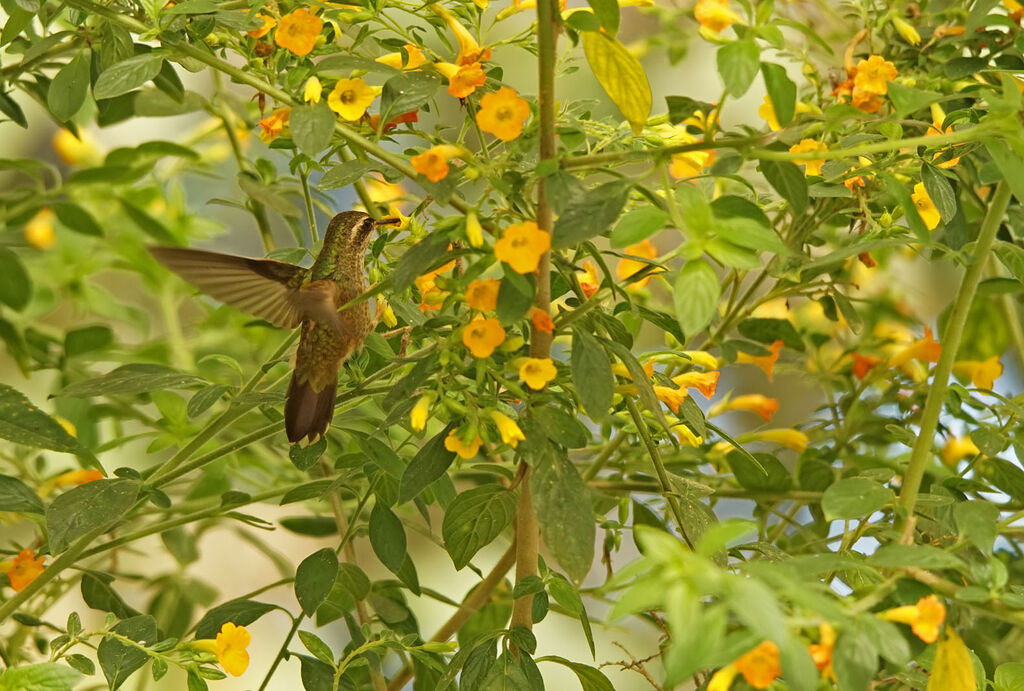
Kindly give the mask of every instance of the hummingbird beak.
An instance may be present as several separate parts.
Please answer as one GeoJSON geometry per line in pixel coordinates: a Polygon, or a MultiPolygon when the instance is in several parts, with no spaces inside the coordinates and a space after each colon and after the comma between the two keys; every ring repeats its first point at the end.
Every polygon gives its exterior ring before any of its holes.
{"type": "Polygon", "coordinates": [[[397,224],[401,223],[401,219],[396,217],[389,217],[373,221],[376,226],[391,225],[397,224]]]}

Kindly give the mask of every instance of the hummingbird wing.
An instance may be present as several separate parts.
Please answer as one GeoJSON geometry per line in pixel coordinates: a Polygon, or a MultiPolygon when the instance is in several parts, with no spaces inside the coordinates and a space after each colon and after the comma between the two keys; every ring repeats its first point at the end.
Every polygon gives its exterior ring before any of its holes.
{"type": "Polygon", "coordinates": [[[307,312],[309,301],[300,289],[309,270],[298,266],[273,260],[248,258],[195,249],[167,247],[148,247],[149,251],[158,261],[207,294],[236,308],[263,319],[278,327],[293,328],[299,325],[307,312]]]}

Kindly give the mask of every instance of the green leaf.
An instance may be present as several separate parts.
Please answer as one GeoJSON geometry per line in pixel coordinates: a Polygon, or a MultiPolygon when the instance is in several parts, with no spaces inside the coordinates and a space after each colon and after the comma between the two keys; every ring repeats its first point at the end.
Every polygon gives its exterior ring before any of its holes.
{"type": "Polygon", "coordinates": [[[791,122],[795,113],[797,90],[795,83],[789,78],[784,67],[778,64],[762,62],[760,66],[761,72],[764,79],[767,91],[779,124],[784,127],[791,122]]]}
{"type": "Polygon", "coordinates": [[[739,217],[719,219],[714,220],[714,231],[717,236],[735,245],[757,251],[767,251],[782,255],[791,254],[789,249],[773,230],[754,219],[739,217]]]}
{"type": "Polygon", "coordinates": [[[608,35],[614,37],[617,33],[620,23],[620,9],[616,0],[586,0],[594,12],[594,16],[599,20],[600,24],[608,35]]]}
{"type": "Polygon", "coordinates": [[[825,490],[822,500],[822,508],[825,514],[826,520],[845,520],[866,517],[888,505],[894,499],[891,490],[867,478],[850,478],[837,481],[825,490]]]}
{"type": "Polygon", "coordinates": [[[666,101],[670,123],[674,125],[679,123],[687,119],[697,112],[708,113],[715,109],[714,104],[698,101],[686,96],[666,96],[666,101]]]}
{"type": "Polygon", "coordinates": [[[329,146],[334,129],[336,117],[324,101],[320,103],[300,106],[292,108],[289,122],[293,140],[302,153],[314,158],[329,146]]]}
{"type": "Polygon", "coordinates": [[[957,503],[954,507],[954,515],[959,534],[963,538],[972,542],[982,553],[991,556],[994,542],[998,532],[997,523],[999,516],[999,508],[994,504],[984,501],[966,501],[957,503]]]}
{"type": "Polygon", "coordinates": [[[119,618],[126,619],[141,614],[136,610],[129,606],[110,584],[114,579],[109,575],[96,572],[84,572],[80,588],[83,600],[90,608],[112,613],[119,618]]]}
{"type": "Polygon", "coordinates": [[[230,392],[233,387],[222,384],[211,384],[200,389],[192,395],[188,402],[186,411],[188,417],[196,417],[204,413],[218,401],[222,398],[224,394],[230,392]]]}
{"type": "Polygon", "coordinates": [[[521,319],[526,315],[533,303],[536,289],[536,285],[532,276],[519,275],[507,265],[500,283],[495,313],[499,320],[504,323],[512,323],[521,319]]]}
{"type": "Polygon", "coordinates": [[[333,665],[334,661],[333,654],[330,648],[324,641],[311,632],[299,630],[298,636],[306,649],[318,659],[326,664],[333,665]]]}
{"type": "Polygon", "coordinates": [[[720,47],[716,55],[717,68],[728,94],[737,98],[743,96],[749,88],[758,72],[760,64],[760,50],[755,42],[751,39],[743,39],[728,43],[720,47]]]}
{"type": "Polygon", "coordinates": [[[317,441],[306,446],[302,446],[299,444],[292,444],[289,449],[289,458],[293,465],[300,470],[307,470],[313,467],[319,460],[326,449],[327,445],[326,437],[321,436],[317,441]]]}
{"type": "Polygon", "coordinates": [[[739,619],[751,630],[766,639],[783,641],[787,633],[784,615],[771,589],[761,581],[751,578],[737,577],[727,580],[727,601],[730,608],[739,619]]]}
{"type": "Polygon", "coordinates": [[[801,214],[806,210],[808,203],[808,190],[805,176],[798,166],[788,161],[782,161],[760,160],[759,167],[762,173],[771,186],[784,198],[788,201],[795,214],[801,214]]]}
{"type": "Polygon", "coordinates": [[[402,72],[388,79],[384,84],[381,96],[380,110],[382,123],[389,121],[392,117],[417,109],[432,99],[440,87],[441,83],[440,77],[432,72],[416,70],[402,72]]]}
{"type": "Polygon", "coordinates": [[[303,612],[310,617],[326,599],[334,585],[339,569],[338,557],[332,548],[324,548],[306,557],[297,567],[294,585],[294,592],[303,612]]]}
{"type": "Polygon", "coordinates": [[[97,101],[117,97],[141,86],[156,77],[162,67],[163,57],[161,53],[153,51],[128,58],[109,67],[100,74],[93,87],[93,96],[97,101]]]}
{"type": "Polygon", "coordinates": [[[1024,283],[1024,249],[1009,242],[997,240],[995,244],[994,251],[999,260],[1015,279],[1024,283]]]}
{"type": "MultiPolygon", "coordinates": [[[[149,660],[149,656],[146,652],[109,637],[104,637],[97,648],[97,658],[111,690],[116,691],[129,677],[149,660]]],[[[158,642],[158,633],[155,619],[148,615],[139,615],[119,622],[113,627],[112,631],[141,644],[151,646],[158,642]]]]}
{"type": "Polygon", "coordinates": [[[334,166],[323,175],[318,184],[319,188],[325,190],[336,189],[348,186],[361,179],[374,170],[381,170],[379,165],[357,161],[350,161],[334,166]]]}
{"type": "Polygon", "coordinates": [[[652,108],[652,97],[650,85],[646,74],[640,62],[614,37],[602,32],[584,31],[581,36],[586,57],[593,73],[606,93],[632,127],[634,133],[639,135],[643,129],[652,108]]]}
{"type": "Polygon", "coordinates": [[[597,340],[589,333],[582,329],[573,329],[571,360],[571,372],[573,383],[580,398],[581,403],[588,416],[595,420],[601,420],[606,416],[612,404],[614,391],[614,377],[611,372],[611,362],[606,352],[597,340]]]}
{"type": "MultiPolygon", "coordinates": [[[[64,656],[64,660],[73,668],[82,674],[89,676],[95,674],[95,663],[89,658],[81,654],[73,653],[64,656]]],[[[0,681],[0,688],[2,688],[2,681],[0,681]]]]}
{"type": "Polygon", "coordinates": [[[879,173],[886,186],[886,191],[898,202],[904,213],[908,225],[920,242],[927,244],[930,240],[930,234],[916,207],[909,190],[893,176],[887,173],[879,173]]]}
{"type": "Polygon", "coordinates": [[[983,138],[982,141],[996,166],[1002,174],[1003,178],[1010,187],[1014,195],[1020,203],[1024,203],[1024,159],[1012,148],[1006,145],[1006,141],[992,138],[983,138]]]}
{"type": "Polygon", "coordinates": [[[238,626],[247,626],[278,607],[274,605],[251,600],[233,600],[218,606],[207,612],[196,626],[195,639],[213,639],[220,631],[224,624],[230,622],[238,626]]]}
{"type": "Polygon", "coordinates": [[[61,395],[83,398],[104,395],[129,395],[165,389],[178,389],[206,383],[201,377],[180,372],[160,365],[146,364],[130,364],[119,367],[100,377],[72,384],[65,388],[61,395]]]}
{"type": "Polygon", "coordinates": [[[994,680],[995,691],[1024,691],[1024,663],[1018,663],[1011,662],[1001,664],[995,669],[994,680]]]}
{"type": "Polygon", "coordinates": [[[379,499],[374,505],[369,520],[369,538],[374,552],[383,564],[394,573],[400,569],[406,557],[406,535],[400,519],[379,499]]]}
{"type": "Polygon", "coordinates": [[[590,432],[576,417],[555,406],[546,406],[543,415],[538,416],[538,423],[550,440],[562,446],[570,448],[583,448],[590,440],[590,432]]]}
{"type": "Polygon", "coordinates": [[[715,313],[720,295],[720,284],[717,276],[708,262],[702,259],[696,259],[686,263],[675,280],[673,294],[676,316],[680,326],[687,338],[692,338],[701,332],[709,324],[715,313]]]}
{"type": "Polygon", "coordinates": [[[68,358],[106,348],[113,343],[113,332],[109,327],[101,325],[94,325],[68,331],[65,336],[64,348],[65,354],[68,358]]]}
{"type": "Polygon", "coordinates": [[[20,392],[4,384],[0,384],[0,438],[22,445],[70,453],[76,453],[82,450],[77,440],[68,433],[58,422],[36,407],[20,392]]]}
{"type": "Polygon", "coordinates": [[[558,448],[547,442],[541,444],[529,480],[544,543],[570,577],[578,581],[582,580],[590,570],[594,556],[595,526],[589,491],[576,469],[558,448]]]}
{"type": "Polygon", "coordinates": [[[936,167],[928,163],[923,163],[921,169],[921,175],[926,191],[939,212],[944,222],[949,222],[957,215],[957,200],[953,186],[939,171],[936,167]]]}
{"type": "Polygon", "coordinates": [[[610,243],[613,248],[621,248],[638,243],[646,239],[664,227],[669,220],[669,215],[657,207],[653,206],[644,206],[630,211],[621,217],[610,234],[610,243]]]}
{"type": "Polygon", "coordinates": [[[34,491],[18,478],[0,474],[0,511],[43,514],[45,510],[43,503],[34,491]]]}
{"type": "Polygon", "coordinates": [[[71,691],[81,678],[81,673],[60,664],[47,662],[8,668],[0,674],[0,691],[71,691]]]}
{"type": "Polygon", "coordinates": [[[0,247],[0,302],[17,311],[23,310],[28,304],[32,294],[32,282],[27,271],[18,256],[11,250],[5,247],[0,247]]]}
{"type": "Polygon", "coordinates": [[[405,469],[400,482],[399,503],[403,503],[414,498],[425,488],[444,474],[455,458],[455,454],[445,448],[445,439],[453,427],[448,426],[422,446],[405,469]]]}
{"type": "Polygon", "coordinates": [[[561,657],[552,655],[537,659],[538,661],[553,662],[560,664],[570,669],[576,674],[583,691],[615,691],[615,688],[605,675],[598,669],[584,664],[571,661],[561,657]]]}
{"type": "Polygon", "coordinates": [[[499,485],[484,485],[460,493],[451,503],[445,513],[442,530],[445,547],[452,559],[456,569],[463,569],[480,549],[489,544],[508,526],[514,516],[516,504],[515,496],[499,485]]]}
{"type": "MultiPolygon", "coordinates": [[[[0,89],[0,113],[7,116],[9,120],[17,124],[23,128],[27,128],[28,123],[23,111],[19,104],[5,92],[0,89]]],[[[30,19],[32,14],[28,14],[30,19]]],[[[4,41],[0,41],[1,46],[4,41]]],[[[6,36],[6,29],[4,33],[6,36]]]]}
{"type": "Polygon", "coordinates": [[[82,51],[57,72],[49,86],[47,94],[47,104],[50,110],[59,121],[69,121],[80,109],[84,103],[88,93],[90,78],[90,61],[86,52],[82,51]]]}
{"type": "Polygon", "coordinates": [[[416,278],[425,273],[436,265],[440,265],[442,260],[448,252],[449,239],[442,232],[429,235],[404,253],[388,276],[380,285],[389,284],[387,287],[395,292],[401,292],[413,285],[416,278]]]}
{"type": "Polygon", "coordinates": [[[85,235],[99,237],[103,237],[103,230],[95,218],[79,205],[67,202],[60,202],[53,205],[53,209],[59,222],[72,231],[85,235]]]}
{"type": "Polygon", "coordinates": [[[772,344],[777,340],[782,340],[785,346],[801,352],[805,350],[803,341],[799,334],[788,319],[755,318],[748,318],[739,323],[737,327],[739,332],[745,337],[760,343],[772,344]]]}
{"type": "Polygon", "coordinates": [[[902,119],[942,99],[942,94],[932,91],[906,86],[896,81],[890,81],[888,85],[888,98],[893,105],[897,119],[902,119]]]}
{"type": "Polygon", "coordinates": [[[786,492],[792,487],[792,478],[789,472],[779,459],[773,455],[765,453],[756,453],[752,455],[758,464],[752,463],[746,455],[733,450],[727,456],[729,465],[732,469],[738,483],[744,488],[752,491],[773,492],[786,492]]]}
{"type": "Polygon", "coordinates": [[[586,240],[603,233],[618,217],[629,195],[633,182],[628,179],[620,179],[605,183],[587,191],[582,197],[573,200],[555,222],[553,231],[552,244],[553,248],[566,248],[573,247],[586,240]]]}
{"type": "Polygon", "coordinates": [[[113,525],[135,502],[141,487],[140,481],[130,479],[105,479],[91,482],[74,488],[56,498],[46,510],[46,522],[50,552],[55,555],[63,551],[76,539],[95,529],[113,525]]]}
{"type": "Polygon", "coordinates": [[[878,650],[872,639],[860,628],[841,631],[833,653],[833,664],[839,688],[851,691],[868,691],[871,681],[875,676],[878,663],[878,650]]]}
{"type": "Polygon", "coordinates": [[[907,545],[891,543],[878,548],[867,560],[872,565],[884,568],[896,568],[908,566],[914,566],[926,569],[967,569],[966,563],[958,557],[942,549],[929,545],[907,545]]]}

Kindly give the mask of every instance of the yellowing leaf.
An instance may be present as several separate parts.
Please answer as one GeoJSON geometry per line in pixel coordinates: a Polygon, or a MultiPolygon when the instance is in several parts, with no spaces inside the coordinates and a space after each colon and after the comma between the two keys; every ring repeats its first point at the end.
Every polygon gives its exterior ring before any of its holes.
{"type": "Polygon", "coordinates": [[[631,125],[633,130],[637,135],[641,132],[652,108],[652,96],[649,81],[639,61],[616,39],[602,32],[584,31],[582,35],[582,42],[587,59],[595,76],[612,101],[631,125]]]}
{"type": "Polygon", "coordinates": [[[947,633],[945,638],[939,641],[933,665],[927,687],[927,691],[977,691],[973,665],[969,652],[962,640],[951,628],[947,628],[947,633]]]}

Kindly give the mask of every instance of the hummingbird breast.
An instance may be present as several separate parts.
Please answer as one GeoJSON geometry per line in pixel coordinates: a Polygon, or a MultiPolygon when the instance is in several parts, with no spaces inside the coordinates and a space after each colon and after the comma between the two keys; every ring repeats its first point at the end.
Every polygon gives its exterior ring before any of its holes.
{"type": "MultiPolygon", "coordinates": [[[[314,320],[303,320],[299,345],[296,352],[296,364],[295,371],[297,379],[308,382],[314,391],[321,392],[327,385],[335,382],[341,365],[352,353],[362,345],[371,327],[371,319],[368,305],[364,302],[343,311],[340,315],[346,326],[349,336],[343,338],[332,328],[314,320]]],[[[352,298],[346,297],[343,290],[339,300],[339,305],[352,298]]]]}

